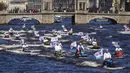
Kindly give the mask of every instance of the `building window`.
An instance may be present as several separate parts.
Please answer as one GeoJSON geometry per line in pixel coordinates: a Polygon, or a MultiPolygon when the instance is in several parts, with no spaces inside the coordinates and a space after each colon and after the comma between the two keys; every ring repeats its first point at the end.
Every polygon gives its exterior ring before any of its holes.
{"type": "Polygon", "coordinates": [[[79,5],[79,10],[82,10],[82,2],[80,2],[79,5]]]}
{"type": "Polygon", "coordinates": [[[83,4],[83,10],[85,10],[85,2],[81,3],[83,4]]]}
{"type": "Polygon", "coordinates": [[[41,5],[34,5],[34,8],[39,9],[41,9],[41,5]]]}
{"type": "Polygon", "coordinates": [[[85,2],[80,2],[79,5],[79,10],[85,10],[85,2]]]}
{"type": "Polygon", "coordinates": [[[45,5],[45,10],[50,10],[50,2],[46,2],[45,5]]]}

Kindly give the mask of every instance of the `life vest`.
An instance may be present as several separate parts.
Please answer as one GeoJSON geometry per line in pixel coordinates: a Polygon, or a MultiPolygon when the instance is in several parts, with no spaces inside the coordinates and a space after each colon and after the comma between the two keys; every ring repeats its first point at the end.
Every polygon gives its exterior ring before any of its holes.
{"type": "Polygon", "coordinates": [[[9,38],[9,36],[7,35],[5,36],[3,37],[5,38],[9,38]]]}
{"type": "Polygon", "coordinates": [[[80,51],[78,51],[77,54],[80,54],[80,51]]]}
{"type": "Polygon", "coordinates": [[[122,51],[117,51],[117,55],[118,57],[122,57],[123,55],[122,51]]]}
{"type": "Polygon", "coordinates": [[[77,54],[81,54],[81,48],[78,48],[77,50],[77,54]]]}
{"type": "Polygon", "coordinates": [[[77,54],[80,54],[81,52],[81,50],[79,50],[78,49],[77,54]]]}

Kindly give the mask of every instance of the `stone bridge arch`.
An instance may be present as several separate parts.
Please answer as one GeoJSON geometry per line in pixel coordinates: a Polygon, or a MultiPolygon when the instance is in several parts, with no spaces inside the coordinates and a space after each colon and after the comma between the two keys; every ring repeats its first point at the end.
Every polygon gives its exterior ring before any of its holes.
{"type": "Polygon", "coordinates": [[[43,20],[42,15],[38,14],[37,15],[25,14],[9,14],[7,15],[6,16],[6,23],[7,23],[13,19],[26,17],[29,18],[33,18],[37,20],[41,23],[42,23],[42,18],[43,20]]]}
{"type": "Polygon", "coordinates": [[[111,16],[95,16],[93,17],[88,19],[88,23],[93,20],[96,19],[100,18],[104,18],[107,19],[115,24],[117,24],[118,21],[119,20],[111,16]]]}

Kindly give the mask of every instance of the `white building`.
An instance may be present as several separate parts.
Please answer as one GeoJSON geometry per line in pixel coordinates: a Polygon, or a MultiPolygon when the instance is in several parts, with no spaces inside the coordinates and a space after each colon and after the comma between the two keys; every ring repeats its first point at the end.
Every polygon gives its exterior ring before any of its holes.
{"type": "Polygon", "coordinates": [[[8,10],[12,10],[18,8],[20,10],[26,10],[28,2],[27,4],[27,0],[11,0],[8,6],[8,10]]]}

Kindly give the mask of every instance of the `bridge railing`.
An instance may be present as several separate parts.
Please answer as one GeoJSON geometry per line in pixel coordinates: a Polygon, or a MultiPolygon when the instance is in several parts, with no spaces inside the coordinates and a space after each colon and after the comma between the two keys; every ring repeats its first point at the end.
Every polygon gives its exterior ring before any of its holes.
{"type": "Polygon", "coordinates": [[[62,15],[72,15],[79,14],[92,15],[130,15],[130,12],[126,12],[112,13],[91,13],[86,11],[82,11],[68,12],[59,12],[47,11],[36,13],[9,13],[5,11],[0,11],[0,14],[5,14],[9,15],[7,14],[12,15],[39,15],[46,14],[50,14],[59,15],[57,14],[62,15]]]}

